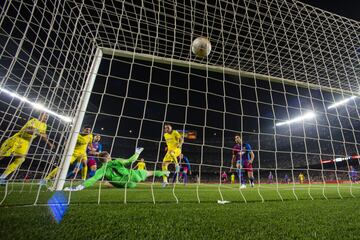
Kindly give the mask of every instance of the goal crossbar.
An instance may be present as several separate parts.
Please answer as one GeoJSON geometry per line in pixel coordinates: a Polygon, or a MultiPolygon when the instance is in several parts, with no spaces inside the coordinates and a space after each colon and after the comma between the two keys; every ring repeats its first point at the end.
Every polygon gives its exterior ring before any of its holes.
{"type": "Polygon", "coordinates": [[[302,81],[276,77],[268,75],[256,73],[254,72],[244,71],[240,69],[234,69],[226,67],[221,66],[217,66],[189,61],[174,59],[147,54],[133,52],[129,51],[119,50],[111,48],[99,47],[104,55],[111,55],[121,57],[137,59],[138,60],[151,61],[162,64],[171,64],[175,66],[184,67],[213,72],[226,74],[236,76],[261,80],[277,82],[282,83],[288,85],[306,88],[323,91],[340,93],[341,94],[348,94],[354,96],[360,96],[360,94],[358,93],[343,89],[332,88],[311,83],[307,83],[302,81]]]}

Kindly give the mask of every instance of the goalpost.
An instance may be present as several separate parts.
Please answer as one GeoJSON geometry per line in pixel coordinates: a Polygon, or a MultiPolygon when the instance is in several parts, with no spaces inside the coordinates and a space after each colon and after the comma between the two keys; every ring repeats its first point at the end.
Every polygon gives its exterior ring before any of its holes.
{"type": "MultiPolygon", "coordinates": [[[[58,165],[60,170],[51,186],[60,191],[69,182],[66,178],[77,137],[83,124],[91,124],[95,133],[101,135],[104,149],[116,157],[130,156],[137,145],[146,148],[142,154],[150,170],[159,170],[164,155],[163,124],[169,122],[185,136],[190,132],[193,138],[184,137],[183,153],[189,157],[193,173],[189,181],[191,188],[183,188],[178,184],[171,186],[171,199],[179,203],[185,192],[196,192],[192,200],[200,202],[209,198],[202,190],[203,186],[215,188],[221,200],[242,201],[259,201],[310,198],[355,197],[360,195],[360,191],[350,175],[351,168],[359,169],[359,146],[360,126],[358,107],[359,73],[358,40],[359,23],[295,1],[212,1],[178,0],[172,3],[164,1],[71,1],[39,0],[31,4],[21,0],[5,1],[0,10],[0,41],[4,47],[0,52],[0,101],[3,117],[0,122],[2,134],[1,143],[16,132],[32,117],[43,111],[49,112],[48,130],[49,138],[56,143],[56,149],[49,149],[39,140],[32,142],[25,161],[13,174],[4,188],[0,190],[0,203],[10,203],[17,192],[34,192],[34,204],[42,203],[42,199],[51,194],[44,188],[36,184],[58,165]],[[220,176],[224,171],[229,175],[237,172],[230,167],[235,134],[241,134],[244,142],[252,146],[255,157],[254,164],[255,188],[242,190],[236,177],[236,184],[223,183],[220,176]],[[191,42],[198,36],[207,36],[213,46],[209,58],[199,59],[191,53],[191,42]],[[234,200],[229,197],[228,191],[240,192],[234,200]],[[304,184],[300,184],[299,173],[304,175],[304,184]],[[71,123],[63,120],[71,117],[71,123]]],[[[151,178],[138,191],[148,191],[154,204],[163,192],[157,184],[162,180],[151,178]]],[[[101,182],[96,189],[96,202],[100,203],[107,191],[101,182]]],[[[132,191],[124,189],[123,200],[136,199],[132,191]]],[[[0,161],[2,173],[14,157],[0,161]]]]}

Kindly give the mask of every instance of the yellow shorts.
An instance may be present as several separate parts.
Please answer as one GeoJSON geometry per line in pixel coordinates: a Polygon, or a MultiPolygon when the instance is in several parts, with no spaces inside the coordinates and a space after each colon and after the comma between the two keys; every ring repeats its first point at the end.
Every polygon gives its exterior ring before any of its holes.
{"type": "Polygon", "coordinates": [[[80,163],[80,162],[87,161],[87,156],[85,152],[80,152],[74,151],[74,152],[71,158],[70,163],[71,164],[72,164],[76,161],[80,163]]]}
{"type": "Polygon", "coordinates": [[[30,146],[30,142],[27,140],[17,136],[13,136],[4,141],[6,142],[4,142],[1,146],[0,151],[0,156],[3,157],[8,157],[12,155],[20,155],[24,156],[26,155],[28,151],[30,146]]]}
{"type": "Polygon", "coordinates": [[[177,158],[179,157],[181,153],[181,149],[179,148],[175,148],[177,149],[169,150],[168,150],[163,160],[163,162],[171,162],[178,163],[178,162],[177,158]],[[173,154],[170,154],[171,151],[173,151],[173,154]]]}

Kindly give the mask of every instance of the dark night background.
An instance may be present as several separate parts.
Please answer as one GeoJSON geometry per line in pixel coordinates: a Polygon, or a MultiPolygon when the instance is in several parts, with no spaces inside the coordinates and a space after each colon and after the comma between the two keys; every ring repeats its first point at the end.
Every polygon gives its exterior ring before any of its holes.
{"type": "Polygon", "coordinates": [[[348,0],[343,1],[331,0],[300,0],[300,2],[302,2],[332,13],[334,13],[344,17],[350,18],[357,21],[360,21],[360,16],[358,10],[360,7],[360,2],[356,1],[348,0]]]}
{"type": "MultiPolygon", "coordinates": [[[[94,132],[102,135],[105,149],[111,152],[114,157],[127,156],[132,154],[136,145],[145,147],[144,158],[151,162],[161,161],[164,154],[164,144],[162,140],[162,129],[164,121],[172,123],[174,129],[197,131],[197,140],[185,140],[183,150],[192,163],[215,166],[202,168],[203,172],[218,172],[221,166],[229,167],[234,134],[241,132],[244,140],[252,145],[256,157],[255,166],[264,169],[284,168],[283,175],[291,168],[306,169],[308,162],[311,169],[321,169],[320,160],[358,154],[360,135],[359,128],[358,99],[337,109],[327,110],[327,106],[350,95],[293,86],[270,81],[243,77],[133,59],[106,55],[102,60],[84,122],[94,126],[94,132]],[[289,126],[274,127],[275,123],[299,116],[308,110],[316,111],[317,119],[289,126]]],[[[97,25],[99,12],[93,9],[101,9],[100,1],[93,1],[90,8],[80,10],[84,16],[78,31],[73,20],[68,25],[64,19],[56,21],[50,39],[57,40],[47,42],[48,48],[42,51],[50,24],[51,14],[57,6],[46,6],[39,2],[40,10],[34,13],[35,19],[11,73],[0,85],[37,101],[42,101],[47,106],[64,115],[74,116],[74,110],[86,76],[93,52],[93,40],[100,46],[117,48],[121,50],[134,51],[137,22],[131,4],[126,5],[128,12],[125,19],[120,20],[109,13],[104,13],[102,24],[97,25]],[[118,46],[114,46],[118,27],[119,21],[123,27],[118,46]],[[69,44],[72,36],[82,36],[73,44],[69,44]],[[88,30],[97,31],[94,37],[88,30]],[[40,61],[41,68],[35,68],[40,61]],[[39,24],[45,28],[38,29],[39,24]]],[[[295,64],[306,64],[293,66],[288,63],[290,55],[285,54],[266,65],[264,52],[276,55],[278,50],[258,44],[253,57],[245,29],[240,29],[241,49],[237,49],[233,26],[222,26],[230,35],[223,36],[227,41],[224,47],[221,43],[218,18],[209,16],[212,26],[211,39],[214,48],[207,62],[215,66],[222,63],[227,67],[292,79],[294,76],[297,80],[353,91],[360,87],[352,83],[353,76],[347,75],[352,67],[353,62],[357,63],[354,76],[359,68],[355,51],[350,53],[348,62],[340,62],[342,52],[334,52],[333,64],[323,63],[329,72],[316,78],[318,66],[322,67],[321,62],[310,62],[310,50],[304,49],[304,59],[300,60],[300,56],[293,56],[295,64]],[[242,55],[238,60],[232,57],[234,53],[242,55]],[[345,76],[349,82],[337,80],[345,76]]],[[[181,30],[192,27],[188,22],[179,20],[177,24],[177,32],[159,29],[159,38],[155,45],[151,44],[155,39],[146,35],[157,30],[150,24],[141,29],[136,51],[170,58],[174,52],[183,60],[207,63],[188,54],[191,38],[183,36],[181,30]]],[[[10,66],[30,14],[31,2],[20,6],[14,1],[0,29],[0,41],[4,47],[0,61],[0,73],[3,78],[10,66]],[[14,20],[18,13],[23,17],[22,21],[14,20]],[[10,35],[14,40],[8,41],[10,35]]],[[[35,111],[1,93],[0,106],[4,117],[1,122],[1,130],[5,138],[17,130],[31,116],[37,116],[35,111]]],[[[356,4],[351,1],[300,1],[331,12],[359,21],[356,4]]],[[[60,155],[70,127],[51,117],[48,124],[50,137],[60,143],[56,152],[60,155]]],[[[36,157],[42,164],[35,164],[38,170],[49,166],[44,163],[58,161],[58,157],[48,153],[41,144],[31,151],[48,157],[44,161],[42,157],[36,157]]],[[[194,35],[206,32],[202,15],[194,14],[194,35]]],[[[171,14],[161,19],[171,27],[174,23],[171,14]]],[[[347,169],[345,162],[336,166],[328,165],[330,169],[347,169]]],[[[70,10],[75,4],[59,5],[67,14],[70,10]]],[[[70,15],[75,20],[80,11],[74,10],[70,15]]],[[[142,20],[151,22],[152,12],[142,20]]],[[[251,36],[256,41],[261,42],[261,35],[251,36]]],[[[109,11],[117,12],[117,1],[109,11]]],[[[341,36],[329,36],[334,43],[341,36]]],[[[187,1],[179,1],[179,6],[186,5],[187,1]]],[[[185,10],[177,15],[187,17],[185,10]]],[[[270,42],[271,37],[266,36],[265,41],[270,42]]],[[[324,22],[324,28],[332,24],[324,22]]],[[[277,44],[285,44],[284,39],[277,44]]],[[[147,2],[149,9],[154,8],[147,2]]],[[[226,5],[224,9],[232,9],[226,5]]]]}

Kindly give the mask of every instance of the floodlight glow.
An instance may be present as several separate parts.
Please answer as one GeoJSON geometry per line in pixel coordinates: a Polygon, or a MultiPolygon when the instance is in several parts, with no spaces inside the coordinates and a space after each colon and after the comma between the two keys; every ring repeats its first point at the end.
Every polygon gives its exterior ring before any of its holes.
{"type": "Polygon", "coordinates": [[[46,110],[46,108],[41,104],[36,103],[32,106],[36,109],[42,111],[46,110]]]}
{"type": "Polygon", "coordinates": [[[280,126],[289,124],[301,121],[308,119],[314,118],[316,116],[314,112],[309,112],[299,117],[283,122],[277,123],[276,126],[280,126]]]}
{"type": "Polygon", "coordinates": [[[356,96],[352,96],[352,97],[344,99],[329,106],[328,109],[335,108],[338,106],[343,105],[350,101],[351,100],[356,98],[356,96]]]}
{"type": "Polygon", "coordinates": [[[72,119],[66,116],[61,115],[51,110],[46,108],[46,107],[39,103],[36,103],[32,102],[26,98],[10,91],[6,89],[2,88],[0,88],[0,91],[5,93],[12,97],[17,99],[30,105],[34,108],[40,111],[47,112],[47,113],[56,117],[66,122],[72,122],[72,119]]]}

